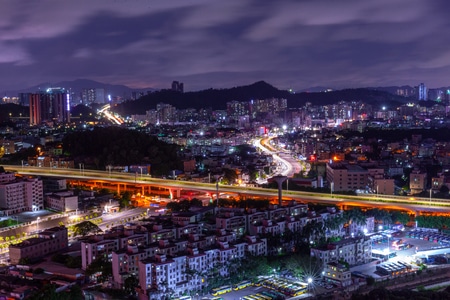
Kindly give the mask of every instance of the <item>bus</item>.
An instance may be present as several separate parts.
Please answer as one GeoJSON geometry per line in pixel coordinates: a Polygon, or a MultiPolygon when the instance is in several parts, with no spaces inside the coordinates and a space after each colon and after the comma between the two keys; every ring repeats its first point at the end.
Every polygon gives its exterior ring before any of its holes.
{"type": "Polygon", "coordinates": [[[231,286],[221,286],[223,287],[216,288],[211,290],[211,294],[214,296],[218,296],[232,291],[232,290],[231,286]]]}
{"type": "Polygon", "coordinates": [[[294,288],[293,295],[294,297],[299,296],[307,292],[307,286],[302,286],[300,287],[299,287],[295,289],[294,288]]]}
{"type": "Polygon", "coordinates": [[[251,285],[252,284],[251,281],[250,281],[246,280],[248,281],[243,281],[233,286],[233,290],[238,290],[243,289],[251,285]]]}
{"type": "Polygon", "coordinates": [[[192,300],[192,297],[190,296],[182,296],[180,297],[174,299],[176,300],[192,300]]]}

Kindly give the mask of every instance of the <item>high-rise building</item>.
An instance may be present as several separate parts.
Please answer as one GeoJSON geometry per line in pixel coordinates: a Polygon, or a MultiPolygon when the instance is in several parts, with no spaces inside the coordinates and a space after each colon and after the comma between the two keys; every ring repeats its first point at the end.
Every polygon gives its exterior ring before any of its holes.
{"type": "Polygon", "coordinates": [[[44,92],[42,91],[38,93],[29,94],[30,115],[30,125],[38,125],[43,122],[70,123],[70,94],[63,88],[56,87],[58,88],[49,88],[44,92]]]}
{"type": "Polygon", "coordinates": [[[82,101],[84,105],[90,105],[94,103],[101,104],[108,102],[106,100],[106,92],[104,88],[86,88],[82,90],[82,101]]]}
{"type": "Polygon", "coordinates": [[[172,88],[170,88],[174,91],[175,91],[183,93],[184,91],[184,84],[182,82],[174,81],[172,83],[172,88]]]}
{"type": "Polygon", "coordinates": [[[424,83],[420,83],[418,87],[418,98],[419,102],[421,100],[427,100],[428,98],[427,92],[427,88],[424,83]]]}

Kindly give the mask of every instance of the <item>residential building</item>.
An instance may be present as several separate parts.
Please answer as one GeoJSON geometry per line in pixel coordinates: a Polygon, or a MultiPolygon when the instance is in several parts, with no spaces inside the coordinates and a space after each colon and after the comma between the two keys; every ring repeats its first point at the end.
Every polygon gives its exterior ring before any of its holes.
{"type": "Polygon", "coordinates": [[[350,270],[345,266],[341,264],[335,262],[331,262],[326,264],[324,268],[323,275],[324,280],[340,287],[345,287],[351,285],[352,283],[350,270]]]}
{"type": "Polygon", "coordinates": [[[48,254],[56,252],[66,248],[68,245],[68,232],[66,227],[62,226],[50,228],[40,233],[37,238],[31,238],[17,244],[11,244],[9,247],[9,256],[12,264],[22,264],[24,259],[28,260],[35,259],[42,257],[48,254]]]}
{"type": "Polygon", "coordinates": [[[423,191],[427,188],[427,173],[423,171],[415,169],[410,174],[410,189],[412,194],[419,193],[423,191]]]}
{"type": "Polygon", "coordinates": [[[30,114],[30,125],[39,125],[42,123],[70,123],[70,95],[64,88],[56,87],[54,88],[49,88],[45,91],[40,91],[39,93],[29,94],[30,114]]]}
{"type": "Polygon", "coordinates": [[[322,263],[324,267],[331,262],[339,263],[337,262],[345,262],[351,265],[361,264],[369,262],[371,259],[372,250],[372,246],[370,238],[363,236],[357,236],[359,237],[344,239],[337,242],[330,243],[322,247],[318,248],[311,248],[310,257],[314,257],[322,263]]]}
{"type": "Polygon", "coordinates": [[[69,191],[62,191],[60,192],[56,192],[46,195],[46,207],[60,212],[74,211],[74,210],[78,209],[78,196],[74,195],[73,192],[69,191]]]}
{"type": "Polygon", "coordinates": [[[326,169],[326,177],[333,191],[345,191],[362,189],[365,190],[367,185],[369,172],[365,169],[358,165],[354,165],[339,163],[328,163],[326,169]]]}
{"type": "Polygon", "coordinates": [[[0,206],[3,210],[4,214],[8,215],[26,211],[42,210],[44,206],[43,196],[43,185],[42,180],[35,178],[30,178],[30,177],[22,179],[13,177],[15,178],[10,181],[5,181],[8,179],[12,179],[11,175],[5,175],[2,177],[4,182],[0,184],[0,206]]]}

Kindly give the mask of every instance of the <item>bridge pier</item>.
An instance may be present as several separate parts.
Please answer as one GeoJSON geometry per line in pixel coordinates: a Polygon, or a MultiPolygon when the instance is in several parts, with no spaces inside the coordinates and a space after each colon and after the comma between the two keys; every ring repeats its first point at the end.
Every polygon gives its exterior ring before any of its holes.
{"type": "Polygon", "coordinates": [[[179,198],[180,198],[181,194],[181,189],[169,189],[170,198],[172,199],[179,198]]]}

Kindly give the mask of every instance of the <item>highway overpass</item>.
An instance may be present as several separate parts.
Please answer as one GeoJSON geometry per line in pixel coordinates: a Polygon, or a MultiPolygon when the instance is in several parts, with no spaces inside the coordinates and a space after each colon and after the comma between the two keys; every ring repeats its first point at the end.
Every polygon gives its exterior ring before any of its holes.
{"type": "MultiPolygon", "coordinates": [[[[82,169],[47,168],[11,165],[3,165],[6,171],[13,171],[21,175],[25,175],[55,177],[65,178],[73,180],[103,182],[118,184],[141,186],[149,186],[163,188],[179,192],[182,190],[189,191],[193,191],[208,192],[212,194],[217,193],[216,184],[203,183],[155,178],[137,173],[112,172],[82,169]]],[[[283,200],[293,200],[306,202],[337,204],[339,207],[354,206],[375,207],[405,210],[416,213],[424,212],[443,213],[448,213],[450,210],[450,200],[426,198],[379,195],[367,195],[349,196],[343,195],[293,191],[283,191],[283,200]]],[[[265,199],[277,199],[279,192],[275,189],[269,189],[252,187],[220,185],[219,189],[221,193],[232,193],[240,195],[240,197],[261,197],[265,199]]]]}

